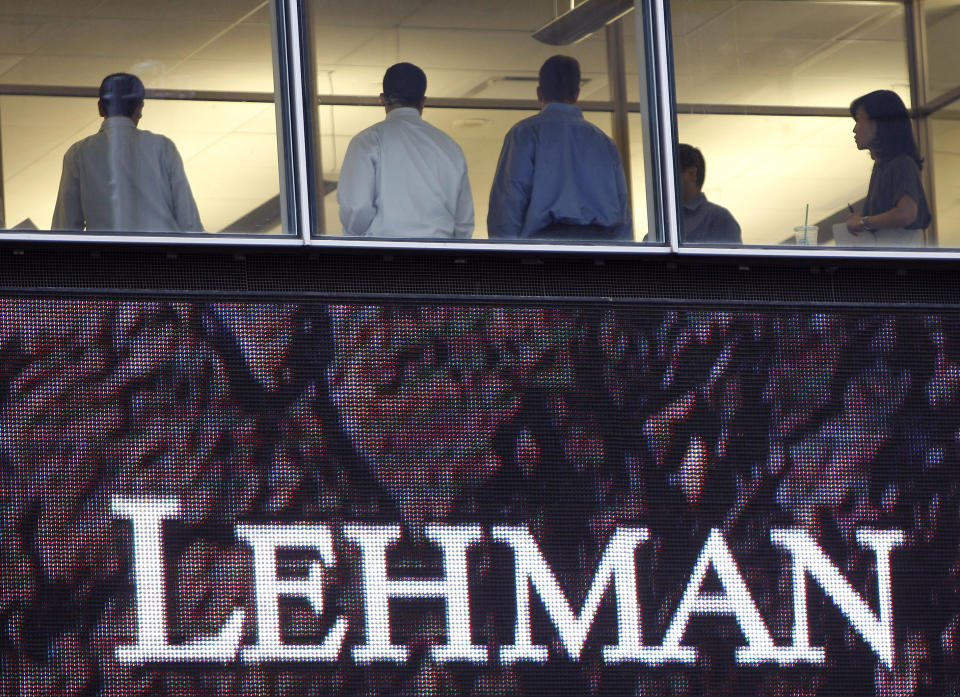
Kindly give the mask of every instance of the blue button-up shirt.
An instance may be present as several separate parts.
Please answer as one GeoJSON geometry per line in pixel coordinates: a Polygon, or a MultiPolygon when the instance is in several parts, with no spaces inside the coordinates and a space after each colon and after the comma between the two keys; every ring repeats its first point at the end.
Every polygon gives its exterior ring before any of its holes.
{"type": "Polygon", "coordinates": [[[506,136],[491,191],[488,215],[488,233],[490,238],[527,238],[549,226],[596,226],[611,229],[616,239],[632,240],[632,223],[623,168],[616,146],[600,129],[584,119],[581,110],[574,106],[560,103],[548,103],[540,113],[517,123],[506,136]]]}

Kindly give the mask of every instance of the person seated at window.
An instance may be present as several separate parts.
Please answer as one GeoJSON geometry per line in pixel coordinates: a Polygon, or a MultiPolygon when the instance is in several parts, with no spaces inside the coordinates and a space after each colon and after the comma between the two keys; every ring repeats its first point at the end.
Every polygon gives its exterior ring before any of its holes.
{"type": "Polygon", "coordinates": [[[386,119],[358,133],[349,144],[341,170],[337,194],[344,235],[379,237],[470,238],[474,227],[474,210],[465,157],[459,145],[446,134],[422,119],[427,83],[426,74],[418,67],[409,63],[399,63],[389,67],[384,76],[380,103],[386,108],[386,119]]]}
{"type": "Polygon", "coordinates": [[[203,230],[196,204],[177,148],[168,137],[137,128],[143,112],[145,89],[141,80],[133,74],[117,73],[106,76],[99,89],[98,111],[103,120],[99,132],[72,145],[64,157],[59,191],[52,222],[53,230],[151,232],[198,232],[203,230]]]}
{"type": "Polygon", "coordinates": [[[730,212],[725,208],[707,200],[702,190],[705,179],[705,160],[700,150],[688,144],[681,143],[677,146],[682,192],[682,213],[683,217],[681,241],[687,243],[734,243],[738,244],[742,242],[740,226],[730,212]]]}
{"type": "Polygon", "coordinates": [[[582,111],[574,105],[579,98],[581,74],[579,63],[573,57],[558,55],[548,59],[540,69],[537,95],[541,108],[540,113],[523,120],[512,127],[505,137],[490,195],[488,218],[488,235],[494,239],[539,239],[585,241],[632,240],[632,223],[623,168],[619,153],[613,141],[598,128],[584,119],[582,111]]]}
{"type": "Polygon", "coordinates": [[[874,163],[862,216],[851,212],[845,225],[852,234],[866,238],[863,244],[882,244],[896,246],[922,246],[923,230],[930,224],[931,218],[920,175],[923,162],[915,142],[907,109],[898,95],[890,90],[878,90],[857,98],[850,104],[850,112],[855,121],[853,132],[857,149],[869,151],[874,163]]]}

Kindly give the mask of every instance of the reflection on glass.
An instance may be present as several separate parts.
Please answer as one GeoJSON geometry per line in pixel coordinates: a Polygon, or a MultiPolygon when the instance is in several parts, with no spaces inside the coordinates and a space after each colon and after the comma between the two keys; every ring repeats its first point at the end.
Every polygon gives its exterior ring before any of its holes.
{"type": "MultiPolygon", "coordinates": [[[[179,154],[205,231],[281,232],[279,175],[270,26],[270,8],[268,0],[193,0],[189,2],[46,0],[41,3],[20,3],[0,18],[0,31],[6,40],[0,59],[0,134],[3,152],[3,217],[5,227],[49,229],[53,218],[65,153],[72,144],[97,133],[101,127],[96,89],[106,75],[118,72],[134,73],[146,84],[146,101],[138,128],[166,136],[179,154]],[[257,102],[239,102],[238,92],[262,93],[257,102]],[[92,96],[76,97],[76,87],[87,88],[92,96]],[[32,96],[15,95],[29,84],[32,96]],[[202,102],[196,99],[196,90],[204,90],[202,102]],[[159,96],[155,90],[171,91],[159,96]]],[[[145,223],[143,231],[170,227],[145,223]]]]}
{"type": "Polygon", "coordinates": [[[672,0],[670,7],[677,96],[678,103],[782,105],[846,107],[854,96],[876,88],[893,89],[905,99],[909,97],[903,6],[898,2],[781,2],[777,0],[672,0]]]}

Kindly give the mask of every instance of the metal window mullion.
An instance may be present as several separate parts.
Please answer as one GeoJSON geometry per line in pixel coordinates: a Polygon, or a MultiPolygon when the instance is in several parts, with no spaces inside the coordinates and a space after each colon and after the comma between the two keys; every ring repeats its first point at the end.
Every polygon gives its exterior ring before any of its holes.
{"type": "Polygon", "coordinates": [[[919,149],[925,159],[924,168],[922,175],[929,208],[933,215],[930,226],[926,231],[925,238],[927,246],[937,246],[938,239],[933,149],[933,141],[929,116],[926,107],[929,96],[926,31],[924,5],[923,0],[908,0],[905,4],[905,22],[908,71],[912,109],[916,115],[916,131],[919,149]]]}
{"type": "Polygon", "coordinates": [[[666,0],[638,0],[639,6],[635,12],[640,86],[640,111],[648,116],[642,120],[644,159],[647,170],[646,180],[648,208],[648,223],[651,230],[662,229],[671,250],[679,251],[678,218],[678,198],[674,168],[674,148],[676,127],[675,100],[673,94],[670,49],[668,38],[669,16],[666,0]]]}
{"type": "Polygon", "coordinates": [[[631,156],[626,78],[625,52],[623,30],[623,18],[606,25],[605,32],[607,55],[607,68],[611,99],[613,103],[612,122],[613,139],[620,153],[631,210],[633,210],[633,194],[631,156]]]}
{"type": "Polygon", "coordinates": [[[277,93],[277,126],[280,163],[281,206],[284,231],[296,234],[304,245],[310,236],[309,156],[309,142],[305,126],[304,79],[301,40],[301,26],[298,0],[272,0],[271,7],[275,86],[277,93]]]}

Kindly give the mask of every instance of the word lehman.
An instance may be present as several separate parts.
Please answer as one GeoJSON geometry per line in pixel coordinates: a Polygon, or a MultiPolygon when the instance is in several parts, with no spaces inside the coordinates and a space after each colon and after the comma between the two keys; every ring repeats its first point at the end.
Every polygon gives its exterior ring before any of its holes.
{"type": "MultiPolygon", "coordinates": [[[[735,619],[747,642],[735,652],[739,664],[824,663],[824,648],[810,645],[807,616],[807,577],[816,582],[878,658],[891,668],[894,654],[890,562],[891,549],[903,543],[903,533],[895,530],[858,530],[857,543],[876,554],[878,616],[843,576],[808,533],[796,528],[771,529],[771,544],[784,549],[791,559],[793,616],[792,645],[776,645],[719,529],[709,533],[661,645],[644,645],[638,599],[635,551],[649,537],[647,528],[619,526],[610,537],[579,613],[572,607],[527,527],[493,526],[489,537],[513,550],[516,617],[513,644],[499,647],[500,662],[547,661],[549,647],[533,642],[531,627],[531,591],[538,595],[566,653],[578,660],[603,598],[611,586],[616,605],[617,643],[601,649],[605,663],[694,663],[698,650],[681,642],[692,615],[723,615],[735,619]],[[702,589],[709,570],[713,567],[723,592],[709,592],[702,589]]],[[[114,498],[111,503],[113,515],[132,521],[136,614],[136,643],[117,647],[116,654],[120,663],[179,662],[305,662],[337,661],[341,656],[348,625],[347,617],[337,617],[322,644],[287,644],[281,639],[279,602],[281,597],[304,597],[319,616],[324,608],[324,568],[336,564],[331,527],[312,523],[237,525],[236,532],[253,550],[256,642],[241,647],[245,610],[236,607],[217,635],[170,644],[167,628],[161,528],[163,521],[179,515],[177,499],[114,498]],[[301,577],[278,576],[277,550],[312,550],[319,556],[301,577]]],[[[350,649],[356,663],[407,661],[409,647],[391,642],[390,599],[439,599],[445,604],[446,642],[428,648],[436,662],[488,662],[488,647],[471,642],[467,549],[485,539],[481,526],[428,524],[425,536],[441,550],[444,576],[437,578],[389,578],[387,571],[387,549],[401,538],[399,525],[350,524],[343,527],[344,538],[359,547],[363,589],[365,642],[350,649]]]]}

